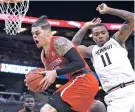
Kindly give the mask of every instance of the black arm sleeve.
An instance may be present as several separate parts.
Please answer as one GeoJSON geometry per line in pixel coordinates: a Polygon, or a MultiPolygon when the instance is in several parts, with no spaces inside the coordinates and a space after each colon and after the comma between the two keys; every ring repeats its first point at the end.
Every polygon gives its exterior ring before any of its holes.
{"type": "Polygon", "coordinates": [[[79,70],[85,67],[85,64],[83,60],[75,49],[76,48],[71,48],[64,56],[69,62],[69,64],[63,68],[59,69],[56,69],[57,75],[62,75],[67,74],[72,72],[76,72],[74,71],[79,70]]]}

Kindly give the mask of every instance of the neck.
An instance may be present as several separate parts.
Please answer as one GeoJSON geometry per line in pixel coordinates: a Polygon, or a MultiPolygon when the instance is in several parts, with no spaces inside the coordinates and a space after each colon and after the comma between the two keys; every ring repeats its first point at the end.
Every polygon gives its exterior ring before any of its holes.
{"type": "Polygon", "coordinates": [[[24,107],[24,111],[27,112],[34,112],[34,110],[29,110],[25,108],[24,107]]]}
{"type": "Polygon", "coordinates": [[[48,50],[50,47],[51,36],[49,37],[48,38],[46,44],[43,45],[43,49],[48,50]]]}
{"type": "Polygon", "coordinates": [[[105,43],[111,39],[109,37],[103,44],[97,45],[100,47],[104,46],[105,43]]]}

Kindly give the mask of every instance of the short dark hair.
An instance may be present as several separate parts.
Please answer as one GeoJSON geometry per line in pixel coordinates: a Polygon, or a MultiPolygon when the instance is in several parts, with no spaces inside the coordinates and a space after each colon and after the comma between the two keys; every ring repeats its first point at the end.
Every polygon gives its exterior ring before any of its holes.
{"type": "Polygon", "coordinates": [[[92,27],[91,31],[93,34],[93,29],[96,27],[100,26],[104,26],[108,32],[108,29],[106,25],[102,23],[100,23],[92,27]]]}
{"type": "Polygon", "coordinates": [[[39,17],[39,19],[31,25],[33,26],[31,27],[38,27],[38,26],[42,28],[43,29],[51,29],[51,25],[50,24],[47,20],[47,16],[43,15],[44,16],[39,17]]]}
{"type": "Polygon", "coordinates": [[[33,98],[34,100],[34,97],[30,94],[28,94],[24,96],[23,101],[24,101],[28,98],[33,98]]]}

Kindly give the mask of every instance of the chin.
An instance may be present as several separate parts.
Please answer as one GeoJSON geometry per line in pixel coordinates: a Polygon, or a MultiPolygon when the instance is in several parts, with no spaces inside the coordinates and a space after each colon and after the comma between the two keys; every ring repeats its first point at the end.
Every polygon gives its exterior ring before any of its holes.
{"type": "Polygon", "coordinates": [[[39,45],[37,45],[37,48],[41,48],[41,46],[39,45]]]}
{"type": "Polygon", "coordinates": [[[102,43],[98,43],[97,45],[101,47],[102,46],[105,44],[104,42],[102,43]]]}
{"type": "Polygon", "coordinates": [[[39,48],[43,48],[40,46],[36,47],[39,48]]]}

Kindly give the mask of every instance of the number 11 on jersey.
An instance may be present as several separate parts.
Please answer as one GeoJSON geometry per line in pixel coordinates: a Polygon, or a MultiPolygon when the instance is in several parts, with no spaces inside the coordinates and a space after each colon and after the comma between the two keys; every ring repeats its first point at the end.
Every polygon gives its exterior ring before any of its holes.
{"type": "Polygon", "coordinates": [[[108,65],[112,64],[110,59],[108,53],[105,53],[104,55],[101,55],[101,58],[105,68],[106,66],[108,66],[108,65]],[[105,58],[106,58],[106,61],[105,58]],[[107,62],[106,62],[107,61],[107,62]]]}

